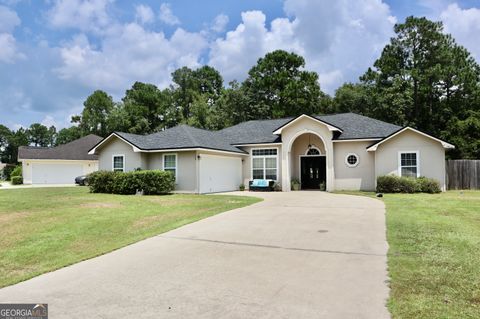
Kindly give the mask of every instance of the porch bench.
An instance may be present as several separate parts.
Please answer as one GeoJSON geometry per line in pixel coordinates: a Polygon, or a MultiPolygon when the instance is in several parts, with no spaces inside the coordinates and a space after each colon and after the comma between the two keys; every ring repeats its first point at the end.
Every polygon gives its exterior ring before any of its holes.
{"type": "Polygon", "coordinates": [[[249,182],[249,191],[274,191],[275,181],[271,180],[255,179],[250,181],[249,182]]]}

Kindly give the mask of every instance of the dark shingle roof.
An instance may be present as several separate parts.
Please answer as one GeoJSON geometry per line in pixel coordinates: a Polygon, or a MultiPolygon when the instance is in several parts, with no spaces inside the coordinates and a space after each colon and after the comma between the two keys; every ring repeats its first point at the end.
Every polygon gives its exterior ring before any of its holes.
{"type": "Polygon", "coordinates": [[[92,134],[65,144],[50,148],[42,147],[20,146],[18,152],[18,159],[38,159],[73,160],[98,160],[98,155],[89,155],[88,151],[103,139],[100,137],[92,134]]]}
{"type": "Polygon", "coordinates": [[[337,127],[341,128],[343,132],[335,139],[341,140],[350,139],[379,138],[383,138],[401,129],[402,127],[368,117],[353,113],[340,113],[342,114],[325,115],[316,117],[337,127]]]}
{"type": "MultiPolygon", "coordinates": [[[[353,113],[342,113],[329,115],[315,116],[316,118],[339,128],[343,131],[340,135],[335,138],[339,140],[352,139],[375,138],[382,138],[387,136],[400,129],[400,126],[395,125],[353,113]]],[[[277,129],[290,122],[294,117],[274,120],[255,120],[242,123],[219,131],[234,145],[247,144],[280,142],[282,138],[272,133],[277,129]]]]}
{"type": "Polygon", "coordinates": [[[291,118],[283,118],[285,119],[265,120],[255,120],[244,122],[228,128],[219,131],[217,132],[232,144],[249,144],[268,143],[281,142],[280,136],[273,134],[273,131],[293,119],[291,118]]]}
{"type": "MultiPolygon", "coordinates": [[[[286,124],[295,118],[291,117],[287,118],[270,120],[255,120],[244,122],[234,126],[217,131],[210,131],[196,128],[185,125],[181,125],[156,133],[148,135],[140,135],[118,132],[114,133],[141,149],[146,150],[179,149],[202,148],[241,153],[245,152],[232,145],[270,143],[281,142],[281,137],[272,133],[277,129],[286,124]]],[[[374,138],[383,138],[401,129],[401,127],[364,116],[352,113],[343,113],[341,114],[314,116],[318,119],[341,129],[341,133],[335,136],[336,140],[374,138]]]]}
{"type": "Polygon", "coordinates": [[[143,150],[179,149],[198,148],[202,148],[240,153],[245,153],[245,152],[233,146],[217,132],[191,127],[187,125],[180,125],[161,132],[145,135],[140,135],[118,132],[115,133],[133,144],[137,147],[143,150]]]}

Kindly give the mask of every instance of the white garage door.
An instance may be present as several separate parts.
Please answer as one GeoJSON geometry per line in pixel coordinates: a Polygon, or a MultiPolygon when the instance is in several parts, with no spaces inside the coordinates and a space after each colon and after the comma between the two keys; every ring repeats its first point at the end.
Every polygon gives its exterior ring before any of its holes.
{"type": "Polygon", "coordinates": [[[75,177],[83,175],[83,165],[77,163],[73,164],[65,164],[67,163],[59,164],[49,164],[34,163],[32,166],[32,184],[73,184],[75,177]]]}
{"type": "Polygon", "coordinates": [[[200,189],[200,193],[208,193],[228,191],[236,191],[241,183],[242,175],[242,165],[241,158],[225,157],[221,156],[207,155],[202,154],[199,167],[200,189]]]}

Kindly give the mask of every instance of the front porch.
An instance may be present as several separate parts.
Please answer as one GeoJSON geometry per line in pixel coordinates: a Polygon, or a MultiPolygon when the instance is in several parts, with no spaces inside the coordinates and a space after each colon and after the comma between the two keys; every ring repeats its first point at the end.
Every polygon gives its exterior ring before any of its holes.
{"type": "Polygon", "coordinates": [[[300,190],[326,190],[326,157],[325,146],[322,140],[316,135],[312,133],[306,133],[297,137],[292,146],[290,154],[290,169],[291,181],[298,181],[300,185],[300,190]]]}
{"type": "Polygon", "coordinates": [[[281,154],[282,172],[282,191],[291,191],[292,187],[292,181],[300,183],[302,190],[319,190],[334,191],[333,145],[332,141],[333,135],[333,131],[337,130],[336,128],[310,117],[306,116],[297,121],[286,125],[277,131],[282,134],[282,150],[281,154]]]}

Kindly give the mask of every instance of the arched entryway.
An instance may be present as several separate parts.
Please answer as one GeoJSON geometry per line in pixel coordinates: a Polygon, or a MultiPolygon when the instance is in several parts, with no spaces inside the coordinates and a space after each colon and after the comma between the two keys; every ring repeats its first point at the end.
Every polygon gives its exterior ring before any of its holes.
{"type": "Polygon", "coordinates": [[[305,132],[295,137],[290,147],[290,175],[292,180],[298,180],[301,185],[301,189],[311,189],[326,190],[327,182],[327,171],[326,150],[325,145],[321,136],[314,132],[305,132]]]}

